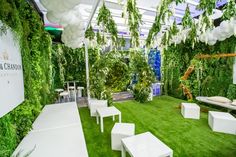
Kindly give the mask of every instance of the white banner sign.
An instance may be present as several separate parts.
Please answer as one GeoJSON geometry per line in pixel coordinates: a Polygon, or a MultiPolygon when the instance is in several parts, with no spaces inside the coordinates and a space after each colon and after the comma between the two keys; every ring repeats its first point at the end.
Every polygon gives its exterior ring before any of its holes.
{"type": "MultiPolygon", "coordinates": [[[[24,101],[24,91],[23,74],[23,70],[21,56],[19,45],[19,42],[14,37],[14,33],[9,29],[7,29],[6,33],[4,33],[0,34],[0,117],[2,117],[24,101]]],[[[0,28],[2,25],[1,20],[0,22],[0,28]]]]}

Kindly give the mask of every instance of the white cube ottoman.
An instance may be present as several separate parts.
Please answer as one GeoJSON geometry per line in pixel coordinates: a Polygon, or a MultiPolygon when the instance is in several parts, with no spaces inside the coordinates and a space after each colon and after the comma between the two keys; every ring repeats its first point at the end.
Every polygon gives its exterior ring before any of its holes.
{"type": "Polygon", "coordinates": [[[111,138],[112,150],[121,150],[121,139],[131,136],[133,136],[135,133],[135,125],[131,123],[115,123],[114,127],[112,129],[111,134],[111,138]]]}
{"type": "Polygon", "coordinates": [[[219,112],[213,111],[209,111],[208,118],[208,123],[212,130],[218,132],[233,134],[236,134],[236,118],[235,118],[230,114],[226,112],[219,112]]]}
{"type": "Polygon", "coordinates": [[[200,119],[200,108],[197,104],[193,103],[181,103],[181,112],[184,118],[199,119],[200,119]]]}
{"type": "Polygon", "coordinates": [[[108,107],[108,101],[106,100],[99,100],[95,99],[92,99],[88,100],[88,106],[90,110],[90,116],[96,116],[96,110],[99,108],[104,107],[108,107]]]}

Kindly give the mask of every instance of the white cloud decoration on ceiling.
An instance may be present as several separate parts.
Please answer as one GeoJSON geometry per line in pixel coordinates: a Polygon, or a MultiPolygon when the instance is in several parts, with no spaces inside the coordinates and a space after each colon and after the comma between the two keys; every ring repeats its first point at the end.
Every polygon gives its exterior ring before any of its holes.
{"type": "MultiPolygon", "coordinates": [[[[201,33],[198,29],[197,32],[197,36],[196,40],[203,42],[209,45],[213,45],[218,41],[223,41],[233,35],[236,37],[236,17],[232,17],[230,20],[222,21],[219,26],[212,29],[205,30],[207,31],[203,33],[201,33]]],[[[189,28],[187,29],[181,30],[177,35],[172,38],[172,43],[179,44],[187,39],[190,30],[189,28]]]]}
{"type": "Polygon", "coordinates": [[[48,20],[53,23],[56,23],[64,27],[64,31],[62,33],[62,40],[66,46],[73,48],[77,48],[81,47],[84,37],[84,24],[79,10],[79,6],[78,6],[81,1],[82,0],[40,0],[44,7],[48,10],[47,15],[48,20]]]}
{"type": "Polygon", "coordinates": [[[232,35],[236,36],[236,17],[232,17],[230,20],[222,21],[219,26],[211,30],[207,30],[206,32],[201,35],[200,34],[199,40],[202,42],[204,42],[210,45],[214,45],[217,41],[222,41],[232,36],[232,35]]]}

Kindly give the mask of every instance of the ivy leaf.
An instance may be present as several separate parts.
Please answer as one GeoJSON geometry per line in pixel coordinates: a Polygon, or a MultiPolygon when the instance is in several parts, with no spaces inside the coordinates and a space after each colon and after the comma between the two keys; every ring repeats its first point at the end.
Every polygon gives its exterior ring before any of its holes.
{"type": "Polygon", "coordinates": [[[191,27],[193,22],[192,23],[192,18],[190,12],[189,6],[187,5],[184,17],[183,16],[182,22],[183,28],[186,28],[191,27]]]}
{"type": "Polygon", "coordinates": [[[86,31],[85,34],[85,38],[88,38],[90,41],[94,39],[95,35],[95,34],[91,25],[90,26],[86,31]]]}
{"type": "Polygon", "coordinates": [[[122,35],[122,37],[119,42],[120,42],[120,46],[123,47],[125,47],[126,43],[125,39],[123,37],[122,35]]]}
{"type": "Polygon", "coordinates": [[[105,30],[102,31],[106,31],[110,33],[111,35],[112,42],[116,45],[117,45],[118,33],[117,26],[112,16],[110,11],[109,10],[105,5],[105,4],[104,2],[102,6],[99,10],[98,16],[97,19],[97,24],[99,25],[103,25],[105,30]]]}
{"type": "Polygon", "coordinates": [[[230,0],[227,4],[223,9],[224,9],[223,16],[222,15],[223,20],[228,20],[232,17],[235,17],[236,15],[236,4],[234,0],[230,0]]]}
{"type": "Polygon", "coordinates": [[[177,26],[175,19],[174,22],[170,29],[170,34],[173,35],[178,35],[176,34],[180,31],[179,30],[177,26]]]}
{"type": "MultiPolygon", "coordinates": [[[[141,19],[142,17],[136,5],[136,1],[134,0],[127,0],[127,6],[126,11],[128,15],[128,24],[131,37],[131,41],[133,46],[135,47],[139,46],[139,28],[142,22],[141,19]]],[[[124,13],[123,14],[124,16],[124,13]]]]}
{"type": "Polygon", "coordinates": [[[198,4],[197,9],[205,11],[208,15],[212,15],[213,13],[214,8],[215,10],[216,4],[216,0],[200,0],[199,2],[199,6],[198,4]]]}

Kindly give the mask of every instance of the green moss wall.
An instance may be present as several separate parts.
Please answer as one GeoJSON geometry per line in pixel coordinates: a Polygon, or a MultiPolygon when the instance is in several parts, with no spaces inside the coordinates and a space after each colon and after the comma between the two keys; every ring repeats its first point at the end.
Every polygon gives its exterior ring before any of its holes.
{"type": "Polygon", "coordinates": [[[53,97],[49,97],[51,92],[53,89],[51,85],[52,80],[51,47],[51,39],[49,35],[44,31],[43,24],[39,16],[35,10],[24,0],[0,0],[0,19],[6,26],[0,28],[1,33],[4,33],[4,27],[9,27],[17,34],[17,38],[20,42],[21,51],[24,73],[25,101],[25,102],[20,105],[12,111],[0,119],[0,157],[7,157],[11,155],[17,145],[20,141],[27,133],[31,128],[32,123],[40,112],[43,105],[52,101],[53,97]]]}
{"type": "MultiPolygon", "coordinates": [[[[212,46],[206,45],[203,43],[197,43],[193,49],[191,46],[190,40],[175,46],[173,45],[164,51],[163,72],[164,80],[165,86],[164,84],[165,93],[172,96],[179,98],[186,98],[183,94],[182,88],[180,88],[180,79],[184,74],[194,56],[198,54],[212,54],[231,53],[235,53],[236,45],[236,37],[231,37],[222,42],[218,42],[212,46]]],[[[216,95],[223,96],[229,96],[232,100],[232,97],[236,98],[236,93],[231,92],[231,96],[227,95],[230,85],[232,89],[233,77],[233,71],[234,57],[226,57],[224,58],[219,58],[203,59],[199,60],[201,65],[200,67],[193,71],[193,72],[188,79],[187,83],[194,97],[199,95],[206,96],[212,96],[216,95]]]]}

